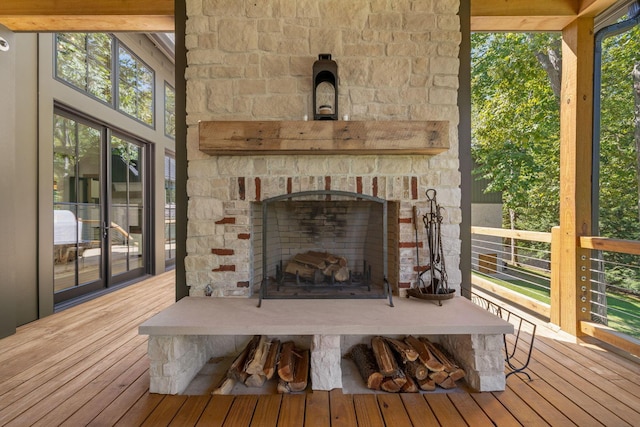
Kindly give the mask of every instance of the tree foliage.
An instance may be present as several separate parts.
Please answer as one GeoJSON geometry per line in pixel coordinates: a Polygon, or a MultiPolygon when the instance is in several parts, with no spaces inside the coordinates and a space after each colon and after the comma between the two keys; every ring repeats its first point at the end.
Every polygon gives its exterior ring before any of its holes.
{"type": "Polygon", "coordinates": [[[548,73],[558,72],[560,65],[559,34],[494,33],[479,33],[472,36],[472,154],[478,166],[474,172],[490,181],[487,191],[502,192],[505,212],[512,211],[515,215],[515,227],[546,231],[558,222],[559,178],[559,103],[548,73]],[[543,68],[538,56],[548,59],[547,69],[543,68]]]}
{"type": "MultiPolygon", "coordinates": [[[[546,232],[559,223],[559,134],[561,63],[560,34],[503,34],[479,33],[472,36],[472,154],[477,167],[474,173],[488,179],[487,191],[502,192],[505,213],[513,213],[514,228],[546,232]]],[[[640,156],[640,26],[630,31],[606,38],[602,46],[600,129],[598,194],[599,234],[608,237],[640,241],[639,183],[640,156]]],[[[620,267],[607,268],[607,283],[631,289],[637,288],[640,281],[634,255],[607,253],[604,260],[620,267]]]]}

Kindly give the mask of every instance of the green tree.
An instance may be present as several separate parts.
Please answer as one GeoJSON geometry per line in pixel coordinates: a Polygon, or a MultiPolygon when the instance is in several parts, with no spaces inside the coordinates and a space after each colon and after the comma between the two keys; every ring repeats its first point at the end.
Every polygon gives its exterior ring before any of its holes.
{"type": "Polygon", "coordinates": [[[559,100],[561,59],[559,50],[560,38],[559,34],[491,33],[476,33],[472,39],[472,154],[478,166],[474,173],[487,179],[490,183],[487,190],[502,193],[505,215],[511,227],[545,231],[558,223],[559,177],[559,100]]]}

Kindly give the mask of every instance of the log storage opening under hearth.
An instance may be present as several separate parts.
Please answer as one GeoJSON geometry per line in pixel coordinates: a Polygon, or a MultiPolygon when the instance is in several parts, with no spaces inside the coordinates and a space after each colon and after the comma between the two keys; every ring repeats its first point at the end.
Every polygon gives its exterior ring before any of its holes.
{"type": "Polygon", "coordinates": [[[424,337],[417,338],[410,335],[402,339],[396,339],[377,336],[371,339],[371,346],[361,343],[352,347],[346,357],[354,362],[367,387],[372,390],[379,390],[389,392],[406,392],[433,391],[438,388],[451,389],[457,386],[456,382],[464,378],[466,372],[456,364],[453,358],[439,345],[424,337]]]}
{"type": "Polygon", "coordinates": [[[286,341],[281,343],[279,339],[270,339],[263,335],[256,335],[249,342],[241,353],[236,357],[223,378],[211,394],[231,394],[238,383],[250,388],[261,388],[269,381],[277,381],[277,393],[284,393],[301,392],[307,389],[309,382],[310,350],[297,347],[293,341],[286,341]]]}

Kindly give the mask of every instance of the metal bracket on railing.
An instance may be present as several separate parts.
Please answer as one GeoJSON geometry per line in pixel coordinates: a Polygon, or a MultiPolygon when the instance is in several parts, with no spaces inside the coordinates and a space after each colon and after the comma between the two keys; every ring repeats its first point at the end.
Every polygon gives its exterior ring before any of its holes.
{"type": "Polygon", "coordinates": [[[471,299],[474,303],[484,308],[502,319],[514,324],[514,341],[510,348],[505,334],[503,338],[505,353],[505,361],[511,372],[507,373],[505,379],[514,374],[524,374],[530,382],[532,379],[528,372],[524,372],[530,362],[532,353],[537,325],[506,309],[472,292],[471,299]],[[526,359],[524,363],[518,364],[514,364],[514,357],[520,343],[521,333],[523,330],[523,326],[531,331],[531,338],[528,347],[522,350],[526,352],[526,359]]]}

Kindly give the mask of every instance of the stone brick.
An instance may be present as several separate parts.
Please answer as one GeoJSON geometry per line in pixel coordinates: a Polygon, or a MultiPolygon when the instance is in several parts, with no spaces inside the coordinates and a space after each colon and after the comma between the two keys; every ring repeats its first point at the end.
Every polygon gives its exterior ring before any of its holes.
{"type": "Polygon", "coordinates": [[[233,99],[234,93],[233,82],[230,80],[215,80],[206,82],[206,92],[205,92],[207,103],[207,109],[214,113],[229,113],[233,111],[233,99]]]}
{"type": "Polygon", "coordinates": [[[201,220],[189,219],[187,226],[188,237],[209,237],[219,233],[219,226],[210,220],[201,220]]]}
{"type": "Polygon", "coordinates": [[[220,19],[218,26],[218,36],[220,49],[227,52],[245,52],[253,50],[258,47],[258,35],[256,21],[240,19],[220,19]]]}
{"type": "Polygon", "coordinates": [[[235,16],[239,15],[243,13],[243,3],[236,0],[202,0],[202,7],[203,11],[206,15],[213,16],[235,16]]]}
{"type": "Polygon", "coordinates": [[[309,33],[309,52],[327,53],[331,53],[334,60],[339,61],[342,54],[342,46],[341,33],[330,28],[312,28],[309,33]]]}
{"type": "Polygon", "coordinates": [[[397,12],[390,12],[386,11],[383,13],[373,13],[369,14],[368,19],[368,28],[378,31],[383,30],[392,30],[397,29],[402,27],[403,15],[397,12]]]}
{"type": "Polygon", "coordinates": [[[367,23],[368,15],[368,9],[357,2],[338,0],[326,0],[318,3],[320,16],[324,22],[331,22],[333,26],[340,28],[363,29],[367,23]]]}
{"type": "Polygon", "coordinates": [[[424,32],[436,30],[438,26],[437,16],[430,13],[413,12],[404,14],[403,19],[403,24],[402,28],[407,31],[416,32],[424,32]]]}
{"type": "Polygon", "coordinates": [[[202,34],[207,32],[210,30],[209,25],[209,20],[207,17],[190,15],[187,19],[185,29],[187,34],[202,34]]]}
{"type": "Polygon", "coordinates": [[[456,58],[441,57],[437,57],[430,60],[430,73],[434,74],[457,75],[459,68],[459,60],[456,58]]]}
{"type": "Polygon", "coordinates": [[[185,2],[187,15],[189,16],[198,15],[202,14],[203,10],[203,0],[186,0],[185,2]]]}
{"type": "Polygon", "coordinates": [[[459,16],[455,15],[451,15],[447,14],[448,15],[439,15],[437,19],[437,28],[444,30],[449,30],[460,31],[460,21],[459,16]]]}
{"type": "Polygon", "coordinates": [[[217,266],[216,257],[209,255],[187,255],[184,260],[185,264],[185,269],[188,271],[199,271],[212,269],[216,264],[217,266]]]}
{"type": "Polygon", "coordinates": [[[218,220],[223,214],[222,202],[220,200],[197,197],[192,197],[189,199],[188,206],[189,218],[197,220],[218,220]]]}
{"type": "Polygon", "coordinates": [[[460,0],[434,0],[434,12],[440,14],[457,14],[460,6],[460,0]]]}

